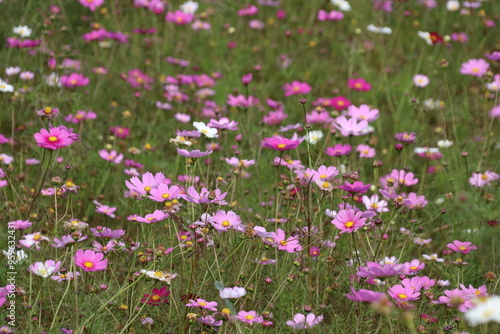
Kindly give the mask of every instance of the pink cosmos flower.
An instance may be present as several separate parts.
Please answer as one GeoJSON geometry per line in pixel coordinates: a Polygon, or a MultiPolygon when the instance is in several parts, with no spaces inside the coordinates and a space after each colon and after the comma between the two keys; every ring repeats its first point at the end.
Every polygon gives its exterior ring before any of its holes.
{"type": "Polygon", "coordinates": [[[345,233],[352,233],[356,231],[365,225],[366,218],[361,218],[362,212],[360,211],[356,213],[352,208],[347,210],[340,210],[336,216],[331,222],[333,224],[340,230],[340,234],[345,233]]]}
{"type": "Polygon", "coordinates": [[[246,5],[248,6],[244,8],[239,10],[238,13],[239,16],[249,16],[254,15],[258,13],[258,9],[256,6],[252,5],[246,5]]]}
{"type": "Polygon", "coordinates": [[[369,122],[372,122],[379,118],[379,110],[377,109],[371,109],[368,105],[364,104],[363,104],[358,107],[352,105],[348,107],[348,110],[347,115],[354,117],[358,120],[361,121],[365,120],[369,122]]]}
{"type": "Polygon", "coordinates": [[[130,181],[124,181],[128,189],[141,195],[147,195],[152,188],[157,188],[161,183],[165,183],[166,179],[163,173],[159,173],[153,174],[149,172],[145,172],[141,178],[135,176],[130,179],[130,181]]]}
{"type": "Polygon", "coordinates": [[[362,144],[357,146],[356,151],[360,153],[359,156],[361,158],[371,158],[375,157],[376,153],[375,149],[367,145],[364,145],[362,144]]]}
{"type": "Polygon", "coordinates": [[[364,120],[358,123],[356,118],[352,117],[349,119],[342,115],[337,117],[332,125],[341,132],[342,136],[346,137],[351,136],[356,136],[363,135],[368,128],[368,121],[364,120]]]}
{"type": "Polygon", "coordinates": [[[384,200],[379,200],[379,196],[375,194],[370,197],[369,197],[365,195],[362,197],[363,204],[364,204],[367,210],[372,210],[380,213],[381,212],[387,212],[390,210],[386,207],[388,206],[388,202],[384,200]]]}
{"type": "Polygon", "coordinates": [[[36,111],[37,116],[41,117],[45,117],[49,119],[52,119],[59,115],[59,109],[57,108],[53,108],[49,106],[48,106],[44,108],[36,111]]]}
{"type": "Polygon", "coordinates": [[[269,125],[275,125],[280,123],[288,117],[288,116],[282,109],[275,111],[269,111],[267,115],[262,118],[262,122],[269,125]]]}
{"type": "Polygon", "coordinates": [[[100,6],[104,3],[104,0],[77,0],[85,7],[87,7],[93,12],[100,6]]]}
{"type": "Polygon", "coordinates": [[[243,310],[238,312],[238,315],[234,317],[236,319],[249,324],[260,323],[264,321],[262,316],[258,316],[256,312],[257,311],[243,311],[243,310]]]}
{"type": "Polygon", "coordinates": [[[312,88],[310,85],[305,82],[294,81],[291,83],[286,83],[282,88],[285,92],[284,96],[288,96],[300,94],[306,94],[310,92],[312,88]]]}
{"type": "Polygon", "coordinates": [[[484,185],[488,185],[493,181],[500,179],[500,175],[493,172],[489,170],[487,170],[487,171],[483,173],[479,173],[473,172],[471,178],[469,178],[469,182],[472,186],[477,187],[483,187],[484,185]]]}
{"type": "Polygon", "coordinates": [[[138,222],[149,224],[156,223],[156,222],[164,220],[169,217],[169,214],[164,212],[160,210],[155,210],[153,213],[147,214],[143,217],[136,216],[135,219],[138,222]]]}
{"type": "Polygon", "coordinates": [[[105,259],[103,260],[104,256],[103,253],[97,253],[92,250],[85,250],[79,249],[76,253],[74,257],[75,264],[86,271],[104,271],[106,268],[109,260],[105,259]]]}
{"type": "Polygon", "coordinates": [[[35,133],[34,136],[37,146],[45,148],[52,150],[56,150],[68,146],[73,142],[74,138],[71,132],[68,131],[59,127],[53,127],[48,131],[45,129],[41,129],[39,133],[35,133]]]}
{"type": "Polygon", "coordinates": [[[90,82],[90,80],[82,74],[80,73],[71,73],[71,74],[63,76],[61,76],[61,81],[62,85],[68,88],[72,88],[80,86],[87,86],[90,82]]]}
{"type": "Polygon", "coordinates": [[[253,74],[251,73],[244,75],[241,80],[244,85],[249,85],[251,83],[253,76],[253,74]]]}
{"type": "Polygon", "coordinates": [[[307,314],[306,316],[300,313],[296,314],[295,313],[293,320],[289,320],[285,323],[289,326],[295,329],[304,329],[311,328],[317,325],[322,322],[323,318],[323,315],[317,316],[315,314],[311,313],[307,314]]]}
{"type": "Polygon", "coordinates": [[[459,289],[452,290],[445,290],[444,292],[445,296],[439,297],[438,301],[434,301],[434,303],[445,304],[450,307],[455,307],[461,312],[465,312],[470,308],[474,307],[474,303],[469,299],[471,297],[467,293],[459,289]]]}
{"type": "Polygon", "coordinates": [[[359,91],[370,91],[371,89],[371,84],[370,84],[363,79],[361,78],[357,78],[359,79],[349,79],[348,82],[348,88],[359,91]]]}
{"type": "Polygon", "coordinates": [[[405,287],[400,284],[398,284],[389,288],[388,293],[392,298],[396,300],[407,301],[411,301],[418,300],[420,295],[420,292],[418,292],[411,287],[405,287]]]}
{"type": "Polygon", "coordinates": [[[391,264],[387,263],[383,265],[379,263],[375,262],[366,262],[366,267],[360,266],[358,272],[355,274],[360,277],[382,277],[395,276],[400,274],[404,272],[406,265],[402,264],[396,264],[398,263],[391,264]]]}
{"type": "Polygon", "coordinates": [[[466,75],[470,75],[480,77],[484,75],[487,71],[489,67],[489,65],[484,59],[478,58],[480,59],[471,59],[461,65],[460,73],[466,75]]]}
{"type": "Polygon", "coordinates": [[[96,201],[93,201],[93,203],[97,206],[95,212],[97,212],[108,216],[112,218],[114,218],[116,217],[114,213],[117,209],[116,207],[112,207],[105,205],[102,204],[96,201]]]}
{"type": "Polygon", "coordinates": [[[173,13],[171,12],[167,12],[165,19],[167,22],[172,22],[178,25],[184,25],[188,24],[192,22],[194,18],[194,14],[186,13],[181,10],[177,10],[173,13]]]}
{"type": "Polygon", "coordinates": [[[336,11],[332,11],[329,13],[323,10],[319,10],[317,15],[317,19],[320,21],[338,21],[343,19],[344,18],[344,14],[341,12],[336,11]]]}
{"type": "Polygon", "coordinates": [[[263,147],[265,147],[278,150],[282,152],[283,151],[296,148],[300,143],[300,141],[299,140],[295,140],[289,139],[279,136],[275,136],[275,137],[268,138],[264,138],[264,142],[262,144],[263,147]]]}
{"type": "Polygon", "coordinates": [[[214,301],[212,302],[207,302],[206,300],[202,299],[197,299],[195,300],[191,299],[188,301],[190,302],[185,305],[188,307],[200,307],[200,308],[209,310],[213,311],[217,311],[216,306],[218,306],[218,303],[214,301]]]}
{"type": "Polygon", "coordinates": [[[420,74],[416,74],[413,78],[413,82],[415,86],[420,87],[426,87],[429,83],[430,82],[428,77],[426,75],[420,74]]]}
{"type": "Polygon", "coordinates": [[[291,237],[285,240],[286,236],[285,232],[281,229],[277,229],[276,232],[270,232],[272,233],[272,237],[277,246],[278,249],[287,251],[288,253],[292,253],[299,252],[301,249],[302,251],[302,247],[299,243],[298,239],[295,237],[291,237]]]}
{"type": "Polygon", "coordinates": [[[428,203],[424,195],[420,195],[420,196],[413,192],[409,193],[406,197],[405,193],[402,193],[402,197],[404,198],[404,205],[408,208],[413,210],[414,209],[420,209],[426,206],[428,203]]]}
{"type": "Polygon", "coordinates": [[[117,137],[117,138],[124,139],[128,137],[130,133],[130,129],[125,127],[118,126],[114,126],[109,128],[110,132],[114,134],[113,135],[117,137]]]}
{"type": "Polygon", "coordinates": [[[34,245],[37,250],[40,250],[40,245],[42,241],[50,241],[50,239],[39,232],[36,232],[31,234],[27,234],[23,236],[23,239],[19,240],[19,244],[27,248],[31,248],[34,245]]]}
{"type": "Polygon", "coordinates": [[[207,126],[213,128],[224,130],[228,130],[233,131],[238,130],[238,122],[234,121],[230,121],[227,117],[223,117],[218,120],[212,118],[208,124],[207,122],[207,126]]]}
{"type": "Polygon", "coordinates": [[[77,124],[85,120],[95,119],[97,118],[97,114],[92,111],[87,111],[79,110],[73,115],[68,115],[64,117],[65,121],[77,124]]]}
{"type": "Polygon", "coordinates": [[[119,230],[113,230],[109,228],[101,226],[97,226],[96,228],[90,228],[91,232],[97,237],[108,238],[118,239],[119,238],[125,234],[125,230],[117,229],[119,230]]]}
{"type": "Polygon", "coordinates": [[[318,179],[328,181],[332,179],[339,174],[339,172],[337,168],[333,166],[331,166],[327,167],[323,165],[318,168],[318,169],[313,177],[313,180],[318,179]]]}
{"type": "Polygon", "coordinates": [[[401,142],[406,143],[412,143],[414,142],[416,138],[416,134],[414,132],[410,133],[406,132],[401,132],[403,133],[398,133],[395,135],[395,139],[401,142]]]}
{"type": "Polygon", "coordinates": [[[93,241],[92,246],[93,246],[95,251],[97,252],[108,253],[109,251],[113,251],[115,246],[117,245],[117,241],[113,239],[111,240],[109,240],[106,245],[104,245],[95,240],[93,241]]]}
{"type": "Polygon", "coordinates": [[[480,297],[486,297],[490,295],[487,292],[487,286],[485,285],[483,285],[477,288],[475,288],[471,285],[469,283],[469,287],[467,288],[462,284],[460,284],[460,287],[464,293],[468,296],[473,298],[480,297]]]}
{"type": "Polygon", "coordinates": [[[223,200],[227,196],[227,192],[222,193],[221,189],[215,189],[214,191],[210,191],[204,187],[198,192],[194,186],[190,186],[187,191],[186,194],[182,194],[181,197],[190,202],[198,204],[214,203],[219,205],[223,205],[227,204],[227,201],[223,200]]]}
{"type": "Polygon", "coordinates": [[[242,231],[245,229],[241,223],[241,217],[232,211],[225,211],[221,210],[216,212],[216,214],[212,216],[211,224],[217,231],[221,232],[225,232],[231,229],[240,230],[238,231],[242,231]]]}
{"type": "Polygon", "coordinates": [[[28,271],[32,272],[32,273],[42,277],[46,278],[50,276],[55,272],[56,272],[60,269],[62,262],[60,261],[55,262],[54,260],[48,260],[44,262],[37,262],[33,264],[28,267],[28,271]]]}
{"type": "Polygon", "coordinates": [[[475,250],[478,249],[477,246],[474,245],[470,242],[462,242],[458,240],[456,240],[452,243],[447,244],[447,247],[456,252],[462,253],[465,254],[470,253],[471,250],[475,250]]]}
{"type": "Polygon", "coordinates": [[[325,153],[330,156],[339,156],[346,155],[350,154],[351,150],[352,149],[350,145],[347,145],[337,144],[333,147],[328,147],[326,148],[324,153],[325,153]]]}
{"type": "Polygon", "coordinates": [[[207,150],[209,151],[202,152],[199,150],[193,150],[189,151],[185,149],[181,149],[177,148],[177,153],[182,156],[190,158],[197,158],[201,157],[206,156],[212,153],[212,150],[207,150]]]}
{"type": "Polygon", "coordinates": [[[361,290],[357,291],[352,287],[350,288],[352,293],[353,294],[345,294],[345,298],[346,297],[351,300],[359,302],[366,302],[371,303],[376,302],[386,297],[385,293],[364,289],[359,289],[361,290]]]}
{"type": "Polygon", "coordinates": [[[415,259],[410,262],[405,264],[407,265],[405,272],[405,275],[414,275],[419,271],[425,268],[425,263],[421,262],[417,259],[415,259]]]}
{"type": "Polygon", "coordinates": [[[112,162],[116,164],[120,164],[122,161],[124,157],[123,154],[120,153],[120,154],[115,150],[108,151],[104,149],[99,151],[99,156],[103,159],[107,161],[112,162]]]}
{"type": "Polygon", "coordinates": [[[179,198],[181,194],[181,188],[178,188],[180,187],[174,185],[170,187],[166,184],[164,183],[160,183],[157,188],[151,188],[150,192],[150,196],[147,196],[151,199],[158,202],[164,202],[168,200],[168,201],[179,198]]]}
{"type": "Polygon", "coordinates": [[[27,220],[15,220],[17,221],[12,221],[8,222],[8,224],[9,228],[20,229],[26,229],[32,226],[33,224],[33,223],[27,220]]]}

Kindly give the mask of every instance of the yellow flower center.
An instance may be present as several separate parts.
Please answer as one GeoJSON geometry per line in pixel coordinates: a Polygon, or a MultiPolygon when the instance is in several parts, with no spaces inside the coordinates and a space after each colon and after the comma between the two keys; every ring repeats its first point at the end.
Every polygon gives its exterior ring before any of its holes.
{"type": "Polygon", "coordinates": [[[143,188],[145,189],[144,190],[147,192],[149,192],[151,190],[151,186],[147,186],[143,188]]]}
{"type": "Polygon", "coordinates": [[[171,196],[167,193],[166,193],[162,195],[162,198],[166,199],[170,197],[171,196]]]}
{"type": "Polygon", "coordinates": [[[288,243],[284,240],[282,241],[280,241],[279,244],[283,246],[286,246],[287,244],[288,243]]]}
{"type": "Polygon", "coordinates": [[[164,276],[162,272],[160,271],[158,271],[154,273],[154,276],[157,277],[162,278],[164,276]]]}
{"type": "Polygon", "coordinates": [[[86,268],[90,268],[94,267],[94,264],[93,263],[89,261],[85,261],[84,264],[84,265],[86,268]]]}
{"type": "Polygon", "coordinates": [[[250,315],[246,315],[245,319],[247,320],[251,320],[254,319],[254,316],[249,314],[250,315]]]}
{"type": "Polygon", "coordinates": [[[52,112],[52,108],[50,107],[45,107],[44,109],[44,113],[47,114],[51,114],[52,112]]]}
{"type": "Polygon", "coordinates": [[[404,299],[408,298],[408,296],[402,293],[397,295],[399,296],[398,297],[402,299],[404,299]]]}
{"type": "Polygon", "coordinates": [[[485,174],[482,174],[481,177],[482,180],[487,180],[488,178],[489,177],[485,174]]]}
{"type": "Polygon", "coordinates": [[[353,221],[349,221],[345,223],[345,227],[350,228],[353,226],[354,226],[354,222],[353,221]]]}
{"type": "Polygon", "coordinates": [[[329,188],[331,184],[329,182],[325,182],[322,184],[322,188],[326,188],[325,189],[329,188]]]}
{"type": "Polygon", "coordinates": [[[338,101],[337,104],[339,106],[344,106],[345,105],[344,101],[338,101]]]}
{"type": "Polygon", "coordinates": [[[220,224],[224,227],[229,227],[230,226],[230,222],[227,220],[225,220],[220,224]]]}
{"type": "Polygon", "coordinates": [[[204,302],[199,302],[199,304],[198,302],[199,306],[205,306],[208,304],[204,302]]]}
{"type": "Polygon", "coordinates": [[[458,249],[463,250],[467,249],[465,248],[467,247],[461,246],[459,247],[458,248],[458,249]]]}
{"type": "Polygon", "coordinates": [[[359,83],[356,83],[355,86],[355,88],[360,88],[363,86],[359,83]]]}
{"type": "Polygon", "coordinates": [[[322,179],[327,177],[327,175],[325,174],[321,174],[323,175],[320,175],[321,180],[322,179]]]}
{"type": "Polygon", "coordinates": [[[41,235],[41,234],[38,233],[34,235],[33,240],[38,241],[40,239],[41,235]]]}
{"type": "Polygon", "coordinates": [[[277,147],[280,149],[282,149],[286,147],[286,144],[280,143],[282,144],[278,144],[277,147]]]}
{"type": "Polygon", "coordinates": [[[55,136],[49,136],[48,140],[50,141],[48,142],[55,142],[59,139],[55,136]]]}
{"type": "Polygon", "coordinates": [[[159,299],[162,298],[158,295],[156,294],[152,296],[151,295],[151,299],[155,301],[161,300],[159,299]]]}
{"type": "Polygon", "coordinates": [[[70,79],[70,83],[73,85],[77,83],[77,80],[76,79],[72,79],[71,81],[70,79]]]}

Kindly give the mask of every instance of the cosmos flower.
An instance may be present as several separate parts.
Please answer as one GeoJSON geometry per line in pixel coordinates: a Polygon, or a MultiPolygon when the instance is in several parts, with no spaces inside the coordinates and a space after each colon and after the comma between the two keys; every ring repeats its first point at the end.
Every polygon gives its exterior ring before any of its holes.
{"type": "Polygon", "coordinates": [[[108,263],[108,259],[103,259],[104,257],[103,253],[99,252],[95,252],[92,250],[85,250],[79,249],[75,254],[74,259],[77,266],[87,271],[102,271],[106,270],[108,263]]]}
{"type": "Polygon", "coordinates": [[[294,315],[293,320],[289,320],[285,323],[289,326],[295,329],[304,329],[311,328],[317,325],[322,322],[323,318],[323,315],[318,316],[314,315],[316,314],[310,313],[306,315],[299,313],[294,315]]]}

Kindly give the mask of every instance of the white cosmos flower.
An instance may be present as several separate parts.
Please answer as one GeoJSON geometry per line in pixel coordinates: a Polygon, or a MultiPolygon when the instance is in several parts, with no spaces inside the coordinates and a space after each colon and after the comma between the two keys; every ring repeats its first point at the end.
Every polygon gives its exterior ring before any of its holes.
{"type": "Polygon", "coordinates": [[[32,30],[27,26],[18,26],[13,28],[13,33],[14,33],[22,37],[30,37],[32,30]]]}
{"type": "Polygon", "coordinates": [[[345,11],[351,11],[352,8],[351,7],[348,1],[344,0],[331,0],[332,4],[338,7],[340,10],[345,11]]]}
{"type": "Polygon", "coordinates": [[[378,27],[372,24],[371,24],[367,26],[367,30],[374,33],[385,34],[390,35],[388,34],[392,34],[392,29],[389,27],[378,27]]]}
{"type": "Polygon", "coordinates": [[[429,32],[425,32],[419,31],[418,34],[419,37],[425,40],[428,45],[433,45],[433,44],[430,33],[429,32]]]}
{"type": "Polygon", "coordinates": [[[316,131],[309,131],[306,136],[305,138],[307,142],[314,145],[315,144],[322,139],[324,135],[323,135],[322,131],[318,130],[314,130],[316,131]]]}
{"type": "Polygon", "coordinates": [[[193,122],[193,126],[201,133],[203,134],[208,138],[218,138],[217,129],[209,127],[204,123],[202,122],[193,122]]]}
{"type": "Polygon", "coordinates": [[[179,6],[181,7],[180,8],[184,13],[189,14],[194,14],[197,10],[199,6],[199,5],[197,2],[193,1],[188,1],[179,6]]]}
{"type": "Polygon", "coordinates": [[[14,91],[14,87],[1,79],[0,80],[0,91],[3,92],[12,92],[14,91]]]}
{"type": "Polygon", "coordinates": [[[475,326],[479,324],[484,324],[492,321],[500,324],[500,296],[492,296],[483,301],[481,298],[473,299],[473,302],[478,304],[473,308],[469,309],[464,315],[466,319],[470,326],[475,326]]]}
{"type": "Polygon", "coordinates": [[[447,140],[440,140],[437,142],[437,146],[440,148],[447,148],[453,145],[453,142],[449,140],[445,139],[447,140]]]}
{"type": "Polygon", "coordinates": [[[220,297],[223,299],[236,299],[241,297],[245,295],[246,293],[246,289],[242,287],[234,287],[232,288],[225,288],[220,291],[220,297]]]}
{"type": "Polygon", "coordinates": [[[446,6],[448,11],[457,11],[460,7],[460,2],[456,0],[449,0],[448,2],[447,0],[446,6]]]}

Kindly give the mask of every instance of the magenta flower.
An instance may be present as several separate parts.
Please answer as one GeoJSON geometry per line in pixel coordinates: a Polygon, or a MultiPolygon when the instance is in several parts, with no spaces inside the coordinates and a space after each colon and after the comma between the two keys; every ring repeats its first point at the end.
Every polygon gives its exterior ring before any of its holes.
{"type": "Polygon", "coordinates": [[[462,253],[465,254],[470,253],[471,250],[475,250],[478,249],[477,247],[470,242],[462,242],[458,240],[456,240],[452,243],[447,244],[447,247],[456,252],[462,253]]]}
{"type": "Polygon", "coordinates": [[[350,154],[350,153],[352,149],[350,145],[347,145],[337,144],[333,147],[328,147],[326,148],[324,153],[325,153],[330,156],[341,156],[350,154]]]}
{"type": "Polygon", "coordinates": [[[345,294],[345,298],[346,297],[351,300],[359,302],[366,302],[371,303],[376,302],[386,297],[385,293],[364,289],[359,289],[361,290],[357,291],[352,287],[350,288],[352,293],[353,294],[345,294]]]}
{"type": "Polygon", "coordinates": [[[145,302],[150,305],[159,305],[163,303],[168,303],[169,301],[166,297],[170,296],[170,291],[169,291],[167,286],[163,286],[161,289],[153,288],[151,294],[145,294],[143,295],[143,299],[141,299],[141,302],[145,302]]]}
{"type": "Polygon", "coordinates": [[[128,137],[130,133],[130,129],[125,127],[118,126],[114,126],[109,128],[110,132],[112,132],[114,136],[118,137],[116,138],[124,139],[128,137]]]}
{"type": "Polygon", "coordinates": [[[262,144],[263,147],[265,147],[278,150],[282,152],[283,151],[296,148],[300,143],[300,141],[299,140],[295,140],[289,139],[279,136],[275,136],[275,137],[268,138],[264,138],[264,142],[262,144]]]}
{"type": "Polygon", "coordinates": [[[209,151],[202,152],[199,150],[193,150],[189,151],[185,149],[181,149],[177,148],[177,153],[182,156],[189,158],[197,158],[201,157],[206,156],[212,153],[212,150],[207,150],[209,151]]]}
{"type": "Polygon", "coordinates": [[[390,288],[389,287],[388,293],[393,299],[403,301],[409,301],[418,300],[420,295],[420,292],[415,291],[412,287],[405,287],[400,284],[398,284],[394,286],[390,288]]]}
{"type": "Polygon", "coordinates": [[[85,250],[79,249],[74,256],[75,264],[86,271],[104,271],[106,268],[109,260],[105,259],[103,261],[104,255],[99,252],[97,253],[92,250],[85,250]]]}
{"type": "Polygon", "coordinates": [[[289,320],[285,323],[289,326],[295,329],[305,329],[313,327],[317,325],[322,322],[323,318],[323,315],[317,316],[312,313],[307,314],[307,316],[304,315],[300,313],[296,314],[295,313],[293,320],[289,320]]]}
{"type": "Polygon", "coordinates": [[[52,150],[56,150],[70,145],[74,140],[74,135],[70,132],[66,130],[59,127],[53,127],[48,131],[45,129],[41,129],[39,133],[34,133],[34,138],[38,146],[52,150]]]}
{"type": "Polygon", "coordinates": [[[212,302],[207,302],[206,300],[202,299],[198,299],[194,300],[190,299],[189,301],[190,302],[185,305],[188,307],[198,307],[209,310],[213,311],[217,311],[216,306],[218,306],[218,303],[214,301],[212,302]]]}
{"type": "Polygon", "coordinates": [[[260,323],[264,321],[262,316],[258,316],[256,312],[257,311],[248,311],[241,310],[243,311],[239,311],[237,316],[235,316],[235,320],[236,319],[249,324],[260,323]]]}
{"type": "Polygon", "coordinates": [[[88,7],[92,12],[94,11],[100,6],[104,3],[104,0],[78,0],[84,7],[88,7]]]}
{"type": "Polygon", "coordinates": [[[244,75],[241,80],[244,85],[249,85],[251,82],[253,77],[252,73],[251,73],[244,75]]]}
{"type": "Polygon", "coordinates": [[[184,25],[188,24],[192,22],[194,18],[194,14],[186,13],[181,10],[177,10],[173,13],[171,12],[167,12],[165,19],[167,22],[172,22],[178,25],[184,25]]]}
{"type": "Polygon", "coordinates": [[[471,59],[461,65],[460,73],[466,75],[470,75],[480,77],[484,75],[487,71],[490,65],[484,59],[478,58],[480,59],[471,59]]]}
{"type": "Polygon", "coordinates": [[[500,118],[500,105],[498,105],[494,107],[489,111],[489,116],[492,118],[500,118]]]}
{"type": "Polygon", "coordinates": [[[403,133],[398,133],[395,135],[395,139],[401,142],[406,143],[412,143],[414,142],[416,138],[416,134],[414,132],[410,133],[406,132],[401,132],[403,133]]]}
{"type": "Polygon", "coordinates": [[[352,117],[349,119],[342,115],[337,117],[332,125],[338,130],[339,130],[344,137],[351,136],[357,136],[365,134],[368,129],[368,121],[365,120],[358,122],[356,118],[352,117]]]}
{"type": "Polygon", "coordinates": [[[286,235],[284,231],[278,228],[276,232],[270,232],[272,233],[272,237],[275,243],[277,243],[277,248],[280,250],[284,250],[288,252],[289,253],[294,253],[299,251],[302,250],[302,246],[299,243],[298,239],[295,237],[291,237],[285,240],[286,236],[286,235]]]}
{"type": "Polygon", "coordinates": [[[61,76],[61,81],[62,85],[68,88],[72,88],[80,86],[87,86],[90,82],[90,80],[80,73],[71,73],[71,74],[63,76],[61,76]]]}
{"type": "Polygon", "coordinates": [[[258,9],[256,6],[252,5],[248,5],[244,8],[239,10],[238,13],[239,16],[250,16],[254,15],[258,13],[258,9]]]}
{"type": "Polygon", "coordinates": [[[336,216],[331,222],[333,224],[339,229],[341,234],[344,233],[352,233],[356,231],[365,225],[366,218],[361,218],[362,212],[360,211],[356,213],[352,208],[347,210],[340,210],[336,216]]]}
{"type": "Polygon", "coordinates": [[[349,79],[348,82],[348,88],[359,91],[370,91],[371,89],[371,85],[362,78],[357,78],[359,79],[349,79]]]}
{"type": "Polygon", "coordinates": [[[346,98],[343,96],[337,96],[339,97],[332,98],[330,101],[332,107],[339,111],[345,110],[346,109],[351,105],[351,101],[346,98]]]}
{"type": "Polygon", "coordinates": [[[122,229],[117,230],[113,230],[109,228],[101,226],[97,226],[96,228],[90,228],[91,232],[97,237],[108,238],[118,239],[119,238],[125,234],[125,230],[120,230],[122,229]]]}
{"type": "Polygon", "coordinates": [[[338,188],[353,194],[360,194],[365,193],[369,190],[371,185],[370,184],[366,184],[366,186],[363,182],[359,181],[356,181],[352,184],[346,181],[344,185],[343,185],[338,188]]]}
{"type": "Polygon", "coordinates": [[[291,83],[286,83],[282,88],[285,92],[284,96],[288,96],[300,94],[306,94],[310,92],[312,88],[309,84],[308,84],[304,82],[294,81],[291,83]]]}
{"type": "Polygon", "coordinates": [[[148,214],[147,213],[145,217],[139,217],[137,216],[135,220],[138,222],[150,224],[160,221],[164,220],[169,217],[169,214],[164,212],[160,210],[156,210],[152,213],[148,214]]]}

